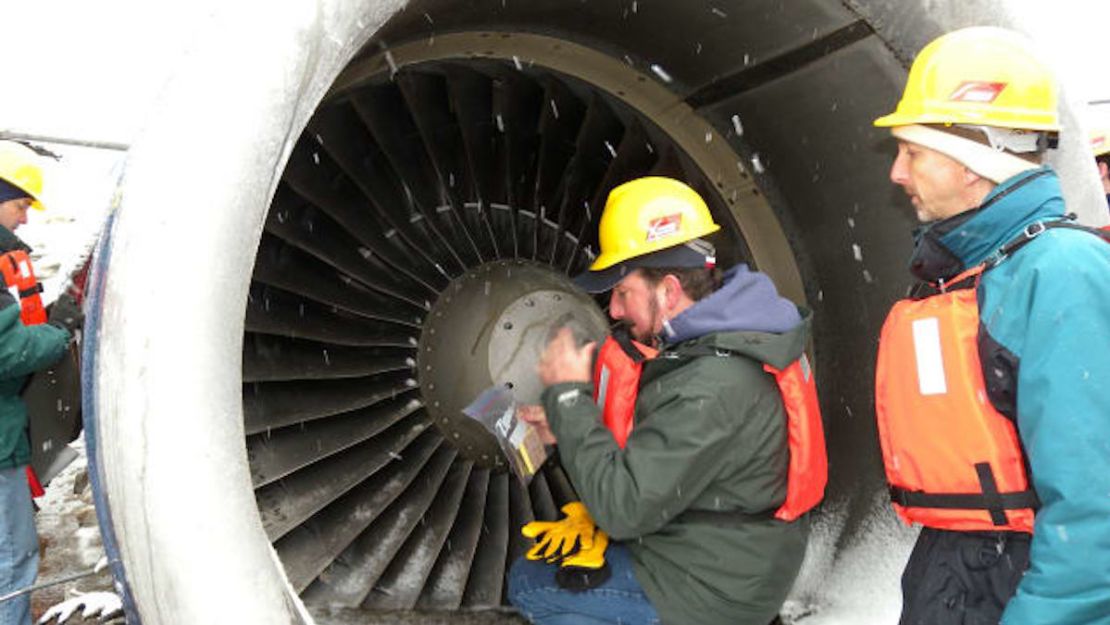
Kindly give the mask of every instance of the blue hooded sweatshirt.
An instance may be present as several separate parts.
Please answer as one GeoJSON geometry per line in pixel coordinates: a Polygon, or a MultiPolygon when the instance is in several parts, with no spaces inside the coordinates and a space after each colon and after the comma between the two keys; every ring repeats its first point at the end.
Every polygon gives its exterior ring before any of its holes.
{"type": "Polygon", "coordinates": [[[780,296],[770,279],[765,274],[751,271],[746,264],[740,264],[727,271],[721,288],[697,302],[692,306],[664,324],[664,339],[667,344],[674,344],[714,332],[737,331],[761,332],[778,334],[790,331],[800,324],[802,319],[796,306],[790,301],[780,296]]]}

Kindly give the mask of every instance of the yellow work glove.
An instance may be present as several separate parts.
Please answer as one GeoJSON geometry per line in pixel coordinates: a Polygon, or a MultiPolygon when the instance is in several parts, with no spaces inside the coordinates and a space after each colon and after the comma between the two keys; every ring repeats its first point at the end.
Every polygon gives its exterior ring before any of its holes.
{"type": "Polygon", "coordinates": [[[595,525],[586,508],[580,501],[565,504],[561,509],[565,516],[560,521],[533,521],[523,526],[521,532],[525,537],[537,539],[536,544],[525,554],[528,560],[544,560],[548,562],[557,562],[578,550],[591,549],[594,545],[595,525]]]}
{"type": "Polygon", "coordinates": [[[607,534],[602,529],[597,529],[590,548],[583,548],[573,555],[562,560],[560,567],[556,572],[556,580],[560,587],[572,591],[581,591],[599,587],[609,579],[611,572],[605,560],[605,554],[609,541],[607,534]]]}
{"type": "Polygon", "coordinates": [[[590,547],[584,547],[574,554],[563,559],[559,565],[563,568],[601,569],[605,564],[605,553],[610,540],[607,535],[602,529],[596,529],[590,547]]]}

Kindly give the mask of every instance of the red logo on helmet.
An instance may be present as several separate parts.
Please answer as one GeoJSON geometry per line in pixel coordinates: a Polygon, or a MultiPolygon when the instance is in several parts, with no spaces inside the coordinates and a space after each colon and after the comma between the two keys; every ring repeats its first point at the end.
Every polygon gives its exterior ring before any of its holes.
{"type": "Polygon", "coordinates": [[[965,81],[950,95],[949,100],[956,102],[983,103],[992,103],[1008,85],[1008,83],[999,82],[965,81]]]}
{"type": "Polygon", "coordinates": [[[651,242],[671,236],[679,232],[681,224],[682,213],[677,213],[652,220],[648,223],[646,242],[651,242]]]}

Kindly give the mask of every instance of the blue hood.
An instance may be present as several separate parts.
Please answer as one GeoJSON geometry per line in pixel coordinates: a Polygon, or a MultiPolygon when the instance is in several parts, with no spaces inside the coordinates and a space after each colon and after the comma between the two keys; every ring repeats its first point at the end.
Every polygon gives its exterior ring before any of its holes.
{"type": "Polygon", "coordinates": [[[764,274],[750,270],[746,264],[740,264],[727,271],[721,288],[702,299],[664,325],[664,342],[672,344],[718,332],[743,332],[784,333],[796,328],[803,320],[794,303],[780,296],[770,279],[764,274]]]}

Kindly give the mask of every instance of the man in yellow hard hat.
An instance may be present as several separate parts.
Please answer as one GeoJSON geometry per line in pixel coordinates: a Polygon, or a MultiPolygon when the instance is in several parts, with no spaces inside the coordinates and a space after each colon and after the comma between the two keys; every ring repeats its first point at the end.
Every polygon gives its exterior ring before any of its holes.
{"type": "Polygon", "coordinates": [[[39,158],[35,152],[22,144],[10,141],[0,141],[0,225],[11,232],[27,222],[27,210],[33,207],[41,210],[42,206],[39,200],[42,192],[43,178],[41,169],[35,159],[39,158]]]}
{"type": "MultiPolygon", "coordinates": [[[[802,563],[807,531],[803,521],[786,522],[776,517],[788,494],[787,408],[764,364],[782,369],[799,360],[808,336],[809,314],[778,295],[769,278],[742,265],[723,273],[715,265],[714,247],[702,238],[719,230],[701,196],[678,180],[650,177],[630,181],[611,191],[599,225],[600,256],[575,282],[591,293],[611,292],[608,312],[639,340],[661,350],[647,362],[632,386],[634,425],[626,440],[620,441],[601,419],[609,399],[591,401],[594,345],[580,346],[566,329],[549,344],[540,362],[543,407],[525,417],[557,445],[561,460],[582,502],[566,509],[567,521],[532,526],[545,544],[557,530],[557,540],[573,549],[580,536],[597,552],[592,528],[597,525],[611,574],[603,584],[568,588],[558,564],[521,558],[510,571],[508,597],[534,623],[676,623],[710,625],[766,625],[774,619],[802,563]]],[[[572,556],[570,562],[588,566],[582,557],[572,556]]],[[[623,395],[609,385],[607,396],[623,395]]]]}
{"type": "Polygon", "coordinates": [[[998,28],[979,27],[948,33],[926,46],[915,59],[897,111],[874,122],[889,129],[899,145],[889,178],[906,192],[921,222],[909,270],[920,283],[913,297],[897,302],[883,327],[877,367],[876,407],[885,468],[895,510],[904,521],[924,526],[903,574],[902,625],[997,623],[1008,625],[1074,625],[1107,623],[1110,616],[1110,435],[1110,397],[1103,383],[1110,375],[1110,291],[1110,246],[1098,233],[1068,221],[1057,173],[1040,162],[1060,131],[1055,80],[1021,35],[998,28]]]}
{"type": "MultiPolygon", "coordinates": [[[[38,570],[39,545],[36,533],[27,470],[32,452],[27,432],[28,414],[20,395],[29,374],[53,365],[61,358],[70,339],[74,322],[80,313],[72,307],[54,305],[49,323],[25,325],[21,319],[21,306],[7,289],[0,289],[0,596],[26,589],[34,582],[38,570]]],[[[0,263],[12,262],[9,252],[30,250],[13,232],[26,221],[27,209],[40,206],[43,178],[38,155],[28,147],[14,142],[0,141],[0,263]]],[[[0,623],[7,625],[31,625],[29,594],[25,594],[0,603],[0,623]]],[[[18,295],[37,297],[37,293],[18,295]]]]}

